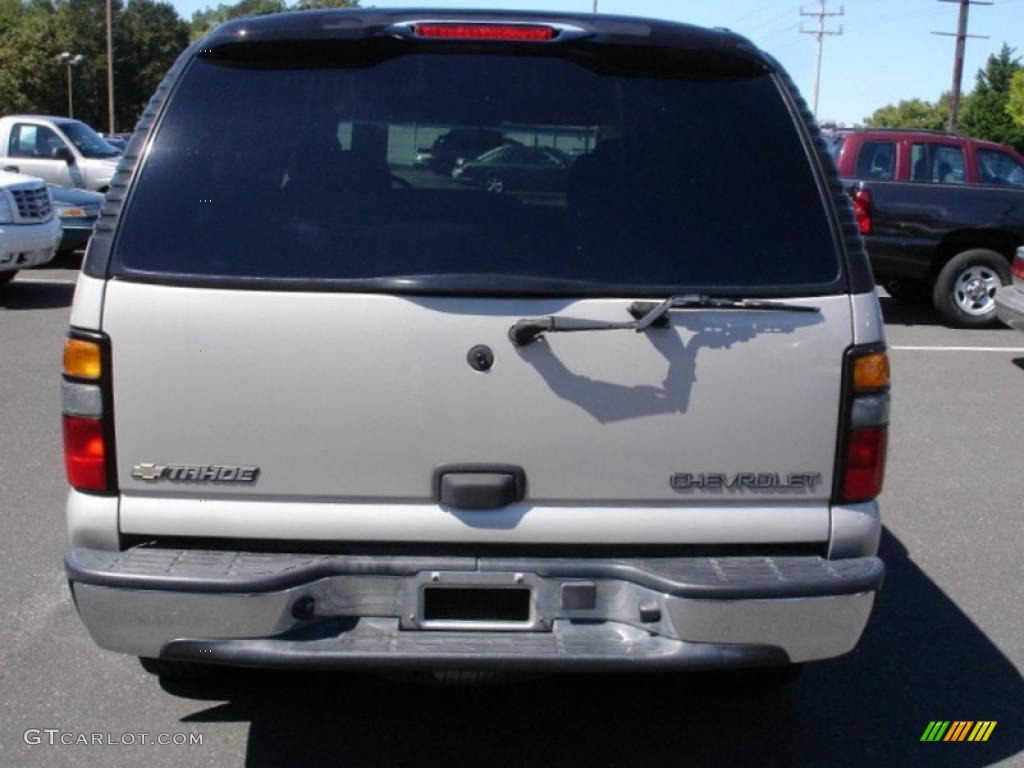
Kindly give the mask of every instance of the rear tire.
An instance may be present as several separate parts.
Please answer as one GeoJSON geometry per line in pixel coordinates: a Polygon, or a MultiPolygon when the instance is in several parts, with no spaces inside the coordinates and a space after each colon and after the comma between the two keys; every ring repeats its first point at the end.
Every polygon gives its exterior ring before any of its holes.
{"type": "Polygon", "coordinates": [[[787,686],[798,680],[805,666],[803,663],[792,663],[779,666],[759,668],[741,671],[741,682],[748,687],[762,689],[775,689],[787,686]]]}
{"type": "Polygon", "coordinates": [[[996,315],[994,295],[997,288],[1010,283],[1011,278],[1009,261],[999,253],[986,249],[971,249],[955,255],[942,269],[935,282],[932,294],[933,305],[948,326],[964,328],[985,328],[994,326],[999,322],[996,315]]]}
{"type": "Polygon", "coordinates": [[[395,671],[380,673],[382,678],[403,684],[445,687],[481,687],[507,684],[526,680],[535,679],[538,675],[525,672],[510,672],[502,670],[462,670],[439,669],[435,670],[419,670],[395,671]]]}
{"type": "Polygon", "coordinates": [[[139,657],[140,664],[145,671],[159,677],[164,680],[179,682],[202,680],[214,677],[219,670],[214,666],[189,662],[146,657],[139,657]]]}
{"type": "Polygon", "coordinates": [[[11,282],[18,273],[19,270],[0,272],[0,286],[6,285],[7,283],[11,282]]]}

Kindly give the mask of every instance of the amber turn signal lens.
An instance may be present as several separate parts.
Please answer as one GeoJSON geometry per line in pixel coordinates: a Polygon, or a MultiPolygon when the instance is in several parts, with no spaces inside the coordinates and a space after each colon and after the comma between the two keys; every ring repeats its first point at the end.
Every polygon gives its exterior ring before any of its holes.
{"type": "Polygon", "coordinates": [[[888,358],[886,352],[874,352],[855,359],[853,370],[853,387],[855,391],[881,389],[889,386],[890,380],[890,371],[888,358]]]}
{"type": "Polygon", "coordinates": [[[65,341],[63,361],[63,373],[68,376],[91,379],[99,379],[102,373],[101,348],[97,342],[82,339],[70,338],[65,341]]]}

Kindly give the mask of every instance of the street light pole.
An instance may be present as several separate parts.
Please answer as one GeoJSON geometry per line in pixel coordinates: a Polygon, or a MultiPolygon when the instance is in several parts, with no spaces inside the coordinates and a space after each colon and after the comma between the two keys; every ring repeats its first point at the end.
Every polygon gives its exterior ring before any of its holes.
{"type": "Polygon", "coordinates": [[[65,65],[66,69],[68,105],[68,117],[73,118],[73,90],[72,67],[77,66],[83,61],[84,56],[80,54],[74,55],[69,52],[63,52],[55,57],[58,62],[65,65]]]}
{"type": "Polygon", "coordinates": [[[109,126],[108,131],[111,135],[115,132],[114,113],[114,94],[113,77],[111,17],[112,12],[111,5],[111,0],[106,0],[105,5],[107,76],[108,104],[108,118],[109,126]]]}

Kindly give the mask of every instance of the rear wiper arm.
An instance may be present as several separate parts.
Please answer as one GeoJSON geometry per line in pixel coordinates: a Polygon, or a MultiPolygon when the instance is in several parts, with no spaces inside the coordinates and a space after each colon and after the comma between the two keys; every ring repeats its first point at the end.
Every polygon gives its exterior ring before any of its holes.
{"type": "Polygon", "coordinates": [[[538,318],[524,318],[517,321],[509,329],[509,337],[515,346],[524,346],[541,337],[544,333],[607,330],[633,330],[640,333],[662,320],[669,311],[677,309],[706,309],[806,312],[821,312],[819,307],[768,300],[688,294],[672,296],[660,303],[636,302],[630,305],[629,311],[636,319],[632,321],[604,321],[567,317],[549,316],[538,318]]]}

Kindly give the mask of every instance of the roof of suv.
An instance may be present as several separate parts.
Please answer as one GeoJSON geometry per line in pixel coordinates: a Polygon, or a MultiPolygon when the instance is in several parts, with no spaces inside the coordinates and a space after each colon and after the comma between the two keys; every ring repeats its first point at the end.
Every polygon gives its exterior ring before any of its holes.
{"type": "Polygon", "coordinates": [[[832,133],[837,136],[842,135],[846,137],[856,136],[867,138],[885,137],[890,138],[903,138],[944,139],[955,141],[968,142],[976,146],[1005,150],[1012,149],[999,143],[941,130],[879,127],[881,128],[873,128],[849,130],[837,130],[832,133]]]}
{"type": "Polygon", "coordinates": [[[204,47],[214,48],[228,43],[298,40],[356,39],[395,34],[394,25],[416,21],[519,22],[547,23],[564,26],[603,43],[658,45],[692,49],[729,51],[757,61],[767,69],[774,69],[772,62],[747,39],[725,28],[710,29],[692,25],[647,18],[620,16],[544,12],[444,9],[414,9],[390,10],[361,8],[300,11],[235,19],[218,26],[203,42],[204,47]]]}

